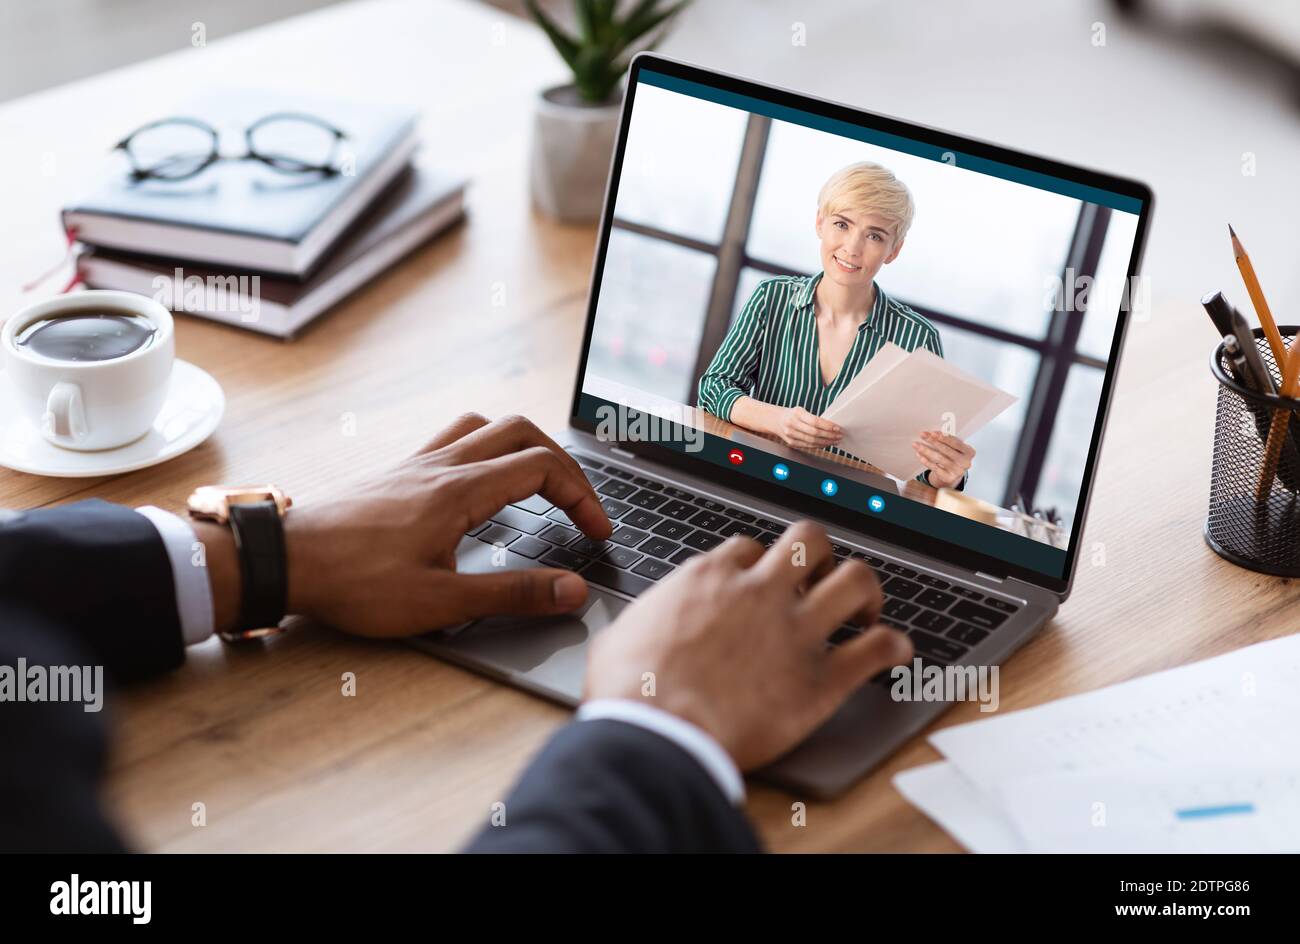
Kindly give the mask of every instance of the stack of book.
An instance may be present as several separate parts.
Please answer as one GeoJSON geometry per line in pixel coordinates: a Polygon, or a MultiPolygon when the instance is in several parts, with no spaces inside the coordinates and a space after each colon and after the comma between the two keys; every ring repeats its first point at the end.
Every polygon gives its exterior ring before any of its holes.
{"type": "Polygon", "coordinates": [[[464,179],[432,169],[419,155],[415,112],[335,100],[324,101],[249,91],[213,91],[177,110],[176,114],[199,119],[219,129],[231,128],[230,141],[264,115],[290,112],[314,115],[347,133],[341,144],[341,171],[333,174],[285,174],[252,160],[221,160],[185,181],[134,180],[124,155],[115,154],[113,165],[91,195],[63,209],[63,224],[80,246],[76,270],[87,287],[130,291],[156,298],[171,309],[286,338],[463,216],[464,179]]]}

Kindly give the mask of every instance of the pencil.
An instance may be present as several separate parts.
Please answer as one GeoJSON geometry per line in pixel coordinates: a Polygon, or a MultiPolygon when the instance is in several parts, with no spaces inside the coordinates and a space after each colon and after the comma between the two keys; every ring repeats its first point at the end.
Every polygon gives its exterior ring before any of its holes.
{"type": "MultiPolygon", "coordinates": [[[[1273,318],[1250,259],[1233,228],[1229,223],[1229,229],[1235,260],[1268,341],[1282,381],[1278,395],[1290,398],[1295,396],[1297,380],[1300,376],[1300,359],[1294,345],[1288,350],[1273,318]]],[[[1256,494],[1257,501],[1264,502],[1269,495],[1280,455],[1288,433],[1290,410],[1280,409],[1274,411],[1266,444],[1264,462],[1256,494]]]]}
{"type": "Polygon", "coordinates": [[[1250,259],[1230,223],[1229,229],[1235,260],[1246,286],[1260,323],[1263,328],[1280,374],[1288,357],[1287,350],[1261,289],[1250,259]]]}

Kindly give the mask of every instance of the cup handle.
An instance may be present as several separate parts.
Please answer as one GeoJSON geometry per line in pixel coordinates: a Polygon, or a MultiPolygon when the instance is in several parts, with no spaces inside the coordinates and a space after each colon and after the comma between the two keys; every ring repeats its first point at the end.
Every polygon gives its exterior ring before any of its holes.
{"type": "Polygon", "coordinates": [[[55,384],[48,395],[46,410],[42,420],[43,430],[47,435],[76,440],[82,439],[88,432],[81,389],[77,384],[62,381],[55,384]]]}

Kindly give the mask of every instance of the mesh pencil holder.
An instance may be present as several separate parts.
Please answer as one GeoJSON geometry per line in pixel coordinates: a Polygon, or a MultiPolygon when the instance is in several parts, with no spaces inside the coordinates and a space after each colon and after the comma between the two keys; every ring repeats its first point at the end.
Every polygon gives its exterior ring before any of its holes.
{"type": "MultiPolygon", "coordinates": [[[[1300,400],[1262,395],[1236,380],[1221,343],[1210,357],[1211,372],[1219,382],[1208,515],[1204,531],[1205,540],[1216,553],[1240,566],[1263,573],[1294,578],[1300,574],[1300,400]],[[1273,451],[1268,448],[1271,428],[1277,425],[1273,451]]],[[[1282,376],[1262,330],[1254,330],[1256,348],[1280,389],[1282,376]]],[[[1297,326],[1280,326],[1284,340],[1297,333],[1297,326]]]]}

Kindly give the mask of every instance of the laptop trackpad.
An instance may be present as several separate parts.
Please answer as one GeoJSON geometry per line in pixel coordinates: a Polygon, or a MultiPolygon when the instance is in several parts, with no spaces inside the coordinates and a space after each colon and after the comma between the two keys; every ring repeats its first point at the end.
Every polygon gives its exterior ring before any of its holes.
{"type": "Polygon", "coordinates": [[[609,625],[630,603],[591,586],[588,599],[581,609],[565,616],[540,618],[496,617],[480,620],[456,635],[441,642],[440,648],[453,651],[491,670],[524,677],[532,684],[567,699],[580,699],[586,670],[586,645],[589,639],[609,625]]]}

